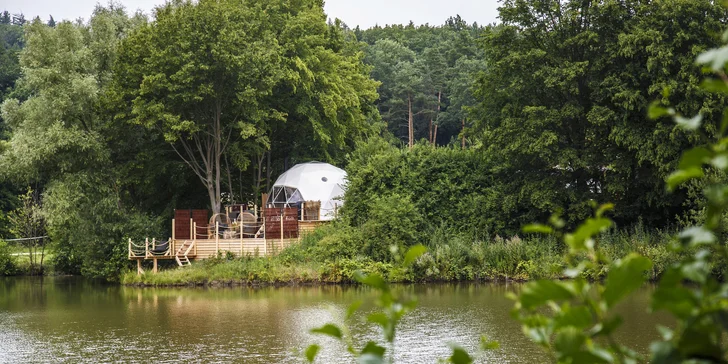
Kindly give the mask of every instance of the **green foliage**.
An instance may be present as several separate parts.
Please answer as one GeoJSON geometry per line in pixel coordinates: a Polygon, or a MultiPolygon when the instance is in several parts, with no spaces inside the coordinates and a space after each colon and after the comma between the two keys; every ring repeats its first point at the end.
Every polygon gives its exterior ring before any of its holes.
{"type": "Polygon", "coordinates": [[[156,9],[155,21],[140,27],[122,41],[114,74],[114,84],[108,95],[116,110],[115,119],[141,125],[164,138],[207,189],[213,211],[221,210],[223,173],[227,173],[229,189],[233,189],[231,180],[236,171],[230,169],[230,163],[241,172],[246,171],[253,159],[257,159],[260,174],[263,153],[275,149],[286,162],[291,155],[330,160],[346,151],[370,129],[367,119],[376,96],[376,83],[367,77],[361,60],[362,54],[343,40],[343,30],[338,26],[327,26],[321,1],[267,1],[249,0],[244,2],[228,1],[172,2],[156,9]]]}
{"type": "Polygon", "coordinates": [[[8,244],[4,241],[0,239],[0,276],[6,276],[13,275],[17,272],[17,268],[16,261],[14,257],[10,255],[10,250],[8,244]]]}
{"type": "MultiPolygon", "coordinates": [[[[682,150],[702,144],[717,131],[721,121],[720,112],[726,97],[707,93],[699,87],[700,72],[692,60],[703,51],[717,45],[726,12],[719,2],[707,0],[629,1],[607,1],[507,0],[499,7],[501,24],[486,28],[482,45],[488,67],[480,72],[474,86],[477,103],[471,110],[476,125],[474,132],[482,152],[493,157],[493,163],[500,166],[496,179],[503,184],[503,192],[515,200],[503,209],[521,225],[543,220],[553,211],[561,210],[566,221],[571,226],[589,216],[588,200],[611,201],[617,206],[613,219],[624,227],[641,217],[647,225],[661,227],[688,208],[684,193],[667,193],[662,183],[675,166],[682,150]],[[677,125],[665,119],[645,120],[644,111],[649,101],[658,98],[650,112],[655,115],[671,112],[665,105],[686,115],[701,114],[707,126],[704,134],[688,133],[678,125],[697,126],[698,118],[679,118],[677,125]],[[693,22],[697,17],[706,18],[706,22],[693,22]]],[[[675,175],[675,181],[695,176],[694,170],[675,175]]]]}
{"type": "Polygon", "coordinates": [[[459,16],[449,18],[442,26],[420,25],[388,25],[384,27],[377,26],[364,30],[355,29],[358,40],[365,42],[366,63],[372,66],[371,77],[381,82],[377,107],[390,132],[396,137],[404,141],[409,141],[409,117],[412,117],[412,135],[415,140],[425,139],[432,144],[448,144],[462,133],[464,123],[471,124],[464,109],[475,104],[470,85],[474,75],[484,67],[482,50],[477,47],[477,40],[483,29],[475,23],[469,25],[459,16]]]}
{"type": "MultiPolygon", "coordinates": [[[[616,304],[642,285],[647,278],[644,272],[652,268],[652,262],[637,254],[630,254],[613,262],[598,249],[598,235],[606,230],[612,222],[602,214],[612,206],[605,205],[596,209],[595,216],[582,224],[572,233],[563,234],[564,242],[569,248],[567,259],[569,264],[563,275],[574,279],[566,282],[543,280],[527,283],[518,297],[512,296],[517,301],[512,315],[522,323],[524,333],[536,343],[546,348],[558,362],[632,362],[639,359],[636,353],[613,339],[612,334],[623,320],[612,311],[616,304]],[[604,285],[594,285],[587,282],[582,273],[588,269],[598,269],[605,264],[610,266],[604,285]]],[[[562,224],[559,218],[554,218],[551,223],[556,232],[562,224]]]]}
{"type": "Polygon", "coordinates": [[[21,240],[20,245],[24,247],[27,251],[30,265],[29,270],[29,274],[42,274],[44,268],[43,264],[47,239],[46,237],[45,220],[43,216],[42,206],[39,193],[28,188],[27,192],[19,197],[20,202],[18,207],[7,215],[11,227],[10,231],[17,237],[30,240],[21,240]]]}
{"type": "Polygon", "coordinates": [[[129,263],[126,256],[127,250],[127,241],[129,237],[138,240],[144,237],[161,237],[161,218],[134,211],[131,207],[119,206],[121,198],[115,189],[102,181],[103,177],[92,174],[74,174],[55,181],[48,186],[44,200],[45,217],[48,224],[48,231],[53,240],[56,253],[54,264],[57,270],[68,269],[68,273],[80,273],[86,276],[97,278],[118,279],[120,273],[129,263]]]}
{"type": "MultiPolygon", "coordinates": [[[[420,234],[416,240],[421,242],[426,240],[426,233],[443,227],[457,235],[461,234],[471,239],[484,238],[486,233],[496,231],[501,233],[516,232],[518,227],[504,214],[515,197],[502,195],[497,181],[493,177],[493,166],[488,157],[479,152],[450,147],[436,148],[417,143],[412,149],[399,149],[378,138],[373,138],[361,144],[353,154],[347,167],[348,185],[344,198],[346,202],[342,210],[342,218],[352,226],[363,226],[371,216],[379,213],[372,207],[376,199],[380,205],[386,201],[385,196],[398,195],[397,199],[408,199],[415,208],[415,215],[422,215],[411,223],[423,227],[411,233],[420,234]]],[[[408,221],[397,221],[401,224],[408,224],[408,221]]]]}
{"type": "Polygon", "coordinates": [[[0,102],[11,92],[15,85],[16,80],[20,77],[21,70],[18,58],[18,54],[23,47],[23,31],[21,26],[8,23],[0,23],[0,102]]]}
{"type": "MultiPolygon", "coordinates": [[[[380,328],[385,341],[389,347],[389,362],[393,362],[394,343],[397,325],[405,315],[416,307],[416,300],[412,298],[401,296],[393,291],[385,279],[379,274],[364,274],[356,271],[355,277],[358,282],[370,287],[377,292],[377,298],[375,302],[379,310],[367,315],[367,321],[376,325],[380,328]]],[[[334,324],[328,323],[321,327],[312,329],[312,333],[326,335],[347,343],[347,351],[357,357],[359,363],[384,363],[387,349],[373,341],[369,341],[360,351],[355,349],[352,338],[350,337],[348,328],[341,328],[334,324]]],[[[405,268],[425,252],[422,246],[416,246],[407,251],[404,256],[408,257],[403,264],[405,268]]],[[[306,350],[308,361],[313,363],[318,346],[314,344],[306,350]]],[[[361,302],[354,302],[347,311],[346,320],[350,319],[361,304],[361,302]]]]}
{"type": "MultiPolygon", "coordinates": [[[[16,80],[21,76],[21,70],[19,60],[19,54],[24,45],[22,27],[11,23],[9,13],[5,11],[2,18],[4,20],[0,24],[0,104],[9,96],[17,96],[18,92],[14,92],[16,80]]],[[[9,236],[9,223],[4,214],[15,209],[17,200],[16,195],[19,194],[20,188],[11,183],[0,180],[0,223],[0,236],[9,236]]],[[[6,145],[5,140],[9,139],[9,129],[1,114],[0,116],[0,154],[4,150],[6,145]]]]}
{"type": "Polygon", "coordinates": [[[372,201],[366,221],[361,226],[361,232],[364,243],[363,253],[374,260],[385,261],[393,260],[392,254],[406,249],[420,241],[419,238],[423,236],[423,220],[411,201],[411,197],[394,193],[374,197],[372,201]]]}
{"type": "Polygon", "coordinates": [[[311,234],[304,236],[300,245],[291,247],[281,252],[281,257],[292,261],[301,260],[303,255],[321,261],[332,261],[351,258],[361,255],[361,248],[364,244],[363,237],[360,230],[335,221],[333,224],[323,226],[318,228],[311,234]]]}
{"type": "MultiPolygon", "coordinates": [[[[328,323],[321,327],[312,329],[310,333],[326,335],[346,344],[347,351],[357,358],[357,363],[384,363],[387,356],[389,364],[394,362],[394,344],[397,326],[405,315],[415,309],[417,304],[416,299],[397,292],[381,274],[373,273],[365,274],[358,270],[355,274],[356,281],[372,289],[376,294],[375,305],[379,308],[365,317],[367,322],[378,326],[383,337],[385,347],[374,341],[368,341],[360,350],[356,348],[346,322],[352,319],[363,302],[358,301],[351,304],[347,311],[345,318],[345,325],[341,327],[335,324],[328,323]]],[[[426,253],[427,249],[421,245],[416,245],[407,250],[401,263],[400,269],[406,270],[426,253]]],[[[472,363],[474,359],[463,349],[456,345],[452,345],[452,355],[448,358],[448,362],[455,363],[472,363]]],[[[313,362],[320,347],[316,344],[311,344],[306,351],[306,357],[309,362],[313,362]]],[[[498,343],[490,342],[483,337],[481,341],[481,349],[486,350],[498,349],[498,343]]]]}
{"type": "Polygon", "coordinates": [[[61,22],[54,29],[36,20],[26,28],[25,47],[21,53],[20,62],[24,72],[20,81],[30,96],[27,100],[9,99],[3,103],[2,114],[11,129],[11,137],[0,157],[2,175],[10,180],[39,185],[43,195],[43,215],[56,252],[54,263],[60,271],[114,279],[127,264],[124,237],[138,233],[159,233],[159,221],[136,212],[137,205],[150,209],[156,206],[145,198],[158,192],[144,190],[145,185],[136,178],[143,173],[147,179],[167,171],[160,154],[152,164],[143,155],[154,148],[154,141],[137,133],[141,129],[111,123],[102,107],[102,96],[109,83],[119,41],[129,30],[146,21],[141,17],[128,17],[122,8],[111,4],[108,8],[97,7],[88,24],[61,22]],[[157,168],[141,172],[127,166],[137,166],[155,164],[157,168]]]}
{"type": "MultiPolygon", "coordinates": [[[[514,314],[522,323],[526,334],[535,342],[543,346],[560,362],[634,362],[639,359],[634,351],[612,339],[610,334],[621,324],[621,318],[609,311],[646,280],[644,272],[652,268],[652,261],[634,252],[613,262],[603,286],[592,287],[580,275],[586,268],[609,264],[608,259],[597,250],[597,235],[612,223],[602,215],[611,205],[597,210],[595,217],[584,222],[573,233],[564,235],[564,241],[570,248],[565,274],[577,278],[570,282],[537,281],[528,284],[516,301],[514,314]],[[545,308],[550,308],[549,314],[544,314],[545,308]]],[[[668,266],[653,295],[652,306],[653,311],[666,311],[676,318],[675,329],[659,328],[663,339],[651,345],[651,361],[657,363],[700,362],[726,362],[725,334],[728,329],[725,324],[726,295],[725,266],[728,251],[723,241],[718,238],[728,203],[728,187],[723,180],[704,183],[705,212],[701,224],[684,228],[671,243],[670,248],[681,257],[668,266]]],[[[705,179],[704,168],[716,169],[724,173],[728,167],[728,152],[725,141],[726,128],[720,127],[713,142],[683,152],[676,170],[665,179],[668,191],[676,191],[691,180],[705,179]]],[[[701,54],[697,59],[698,65],[708,65],[717,78],[701,83],[706,90],[728,95],[728,79],[725,73],[727,45],[701,54]]],[[[673,109],[662,109],[652,106],[649,113],[652,118],[671,116],[678,127],[693,132],[704,126],[711,132],[711,125],[704,125],[701,114],[687,119],[673,109]]],[[[728,109],[722,117],[728,118],[728,109]]]]}
{"type": "MultiPolygon", "coordinates": [[[[564,250],[555,237],[532,236],[503,238],[499,237],[477,241],[473,241],[438,230],[424,244],[428,251],[413,261],[409,269],[403,270],[397,264],[377,261],[361,253],[362,239],[358,229],[339,224],[321,227],[275,257],[253,257],[209,259],[184,269],[163,270],[160,274],[146,274],[138,278],[134,270],[124,274],[121,281],[129,284],[142,283],[148,285],[205,285],[213,281],[232,282],[239,284],[264,284],[297,282],[320,283],[355,283],[355,271],[380,275],[390,282],[492,281],[551,279],[563,279],[567,265],[562,257],[564,250]]],[[[669,266],[685,256],[692,255],[694,251],[675,253],[668,248],[672,235],[669,231],[655,232],[638,225],[629,230],[610,230],[601,235],[598,249],[610,262],[635,251],[655,262],[646,277],[654,281],[661,277],[669,266]]],[[[609,271],[608,265],[584,269],[580,276],[591,281],[602,281],[609,271]]],[[[70,257],[71,251],[58,251],[59,247],[53,250],[56,256],[70,257]]],[[[409,262],[408,256],[396,255],[409,262]]],[[[61,266],[58,271],[69,271],[61,266]]],[[[72,257],[82,259],[78,253],[72,257]]],[[[54,258],[56,264],[63,260],[54,258]]],[[[136,236],[145,236],[143,231],[136,236]]]]}

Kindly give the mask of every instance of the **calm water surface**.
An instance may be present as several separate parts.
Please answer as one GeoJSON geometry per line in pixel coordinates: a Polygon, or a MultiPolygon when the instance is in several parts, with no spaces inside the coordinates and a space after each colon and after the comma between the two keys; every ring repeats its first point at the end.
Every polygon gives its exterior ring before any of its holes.
{"type": "MultiPolygon", "coordinates": [[[[187,362],[299,363],[304,361],[301,352],[311,343],[323,344],[319,362],[336,363],[353,361],[343,347],[331,340],[309,334],[308,330],[330,321],[341,322],[348,305],[357,300],[364,300],[363,311],[370,311],[374,296],[370,290],[356,286],[324,286],[316,287],[180,289],[134,288],[104,285],[77,278],[0,278],[0,363],[55,362],[132,362],[136,361],[187,362]]],[[[513,305],[505,296],[505,292],[517,292],[521,286],[516,284],[431,284],[400,286],[396,288],[417,295],[420,306],[403,321],[398,333],[395,351],[396,361],[406,363],[429,363],[448,356],[448,343],[456,343],[474,353],[482,334],[501,343],[501,349],[481,355],[477,361],[492,363],[535,363],[548,362],[542,351],[523,336],[519,325],[510,319],[509,312],[513,305]]],[[[667,317],[647,313],[648,299],[652,287],[644,287],[619,308],[626,321],[618,334],[621,341],[642,352],[646,352],[650,341],[657,338],[655,324],[671,324],[667,317]]],[[[379,340],[380,334],[375,327],[356,319],[350,324],[356,341],[379,340]]]]}

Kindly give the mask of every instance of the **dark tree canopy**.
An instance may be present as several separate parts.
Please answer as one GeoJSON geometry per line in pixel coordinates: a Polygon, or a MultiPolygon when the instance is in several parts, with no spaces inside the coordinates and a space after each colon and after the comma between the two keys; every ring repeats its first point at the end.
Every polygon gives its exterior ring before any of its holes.
{"type": "Polygon", "coordinates": [[[412,141],[425,139],[434,144],[444,145],[452,142],[460,145],[460,139],[463,135],[463,126],[472,124],[464,110],[472,100],[471,83],[475,72],[484,68],[483,53],[476,43],[483,29],[476,24],[469,24],[459,16],[449,18],[443,26],[389,25],[385,27],[376,26],[366,30],[354,30],[359,40],[367,44],[365,61],[372,66],[372,77],[380,82],[378,108],[383,119],[394,136],[409,143],[409,117],[412,116],[412,141]]]}
{"type": "Polygon", "coordinates": [[[687,135],[668,120],[650,121],[646,119],[646,107],[650,100],[659,99],[669,103],[685,114],[703,112],[711,125],[716,125],[724,100],[707,94],[699,89],[700,70],[693,62],[698,53],[719,43],[718,36],[725,26],[726,12],[721,6],[710,0],[630,1],[579,1],[505,0],[500,9],[501,25],[487,27],[482,44],[487,66],[476,81],[476,104],[473,114],[482,151],[499,160],[503,183],[509,186],[509,194],[517,196],[521,209],[510,212],[523,222],[532,221],[561,208],[574,222],[589,213],[588,199],[615,202],[619,222],[629,223],[641,218],[658,225],[664,224],[683,210],[684,194],[666,194],[662,183],[685,147],[702,143],[702,139],[687,135]],[[670,96],[661,96],[664,88],[670,88],[670,96]]]}

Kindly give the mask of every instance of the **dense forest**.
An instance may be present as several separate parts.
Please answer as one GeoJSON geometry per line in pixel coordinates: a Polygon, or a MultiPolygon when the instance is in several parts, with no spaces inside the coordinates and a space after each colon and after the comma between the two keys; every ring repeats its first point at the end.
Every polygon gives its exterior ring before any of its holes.
{"type": "Polygon", "coordinates": [[[558,210],[570,225],[592,214],[590,200],[615,203],[614,219],[619,227],[665,228],[701,221],[703,208],[699,183],[668,193],[663,182],[686,148],[703,144],[719,130],[726,99],[700,89],[701,70],[693,61],[704,50],[718,46],[728,19],[725,9],[711,0],[628,1],[501,1],[499,24],[481,25],[453,15],[441,25],[392,25],[353,29],[339,20],[328,20],[320,0],[243,1],[244,7],[225,1],[178,1],[156,8],[153,15],[129,14],[121,5],[98,6],[86,22],[26,20],[5,12],[0,18],[0,238],[24,238],[30,231],[49,236],[54,271],[115,278],[127,263],[125,237],[166,236],[173,209],[206,207],[218,212],[227,203],[257,203],[278,175],[296,163],[314,160],[330,162],[348,170],[349,182],[342,219],[325,242],[340,239],[331,257],[362,254],[378,261],[392,260],[388,244],[408,246],[434,237],[472,241],[515,235],[525,223],[545,219],[558,210]],[[648,120],[647,105],[654,99],[687,115],[702,113],[707,133],[690,135],[668,120],[648,120]]]}

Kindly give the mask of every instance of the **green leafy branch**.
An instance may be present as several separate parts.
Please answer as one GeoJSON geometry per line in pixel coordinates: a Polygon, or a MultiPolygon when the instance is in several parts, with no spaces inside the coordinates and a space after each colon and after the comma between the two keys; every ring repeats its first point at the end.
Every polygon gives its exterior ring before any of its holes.
{"type": "MultiPolygon", "coordinates": [[[[596,208],[595,216],[587,220],[574,231],[563,235],[563,240],[569,247],[567,258],[569,266],[563,274],[575,279],[567,282],[540,281],[528,283],[519,296],[512,295],[516,302],[513,314],[520,321],[527,336],[545,348],[558,362],[577,363],[631,363],[642,359],[632,350],[616,342],[611,335],[621,322],[621,318],[610,310],[645,281],[644,271],[650,268],[652,263],[648,259],[633,253],[612,263],[604,286],[588,283],[580,273],[605,262],[597,247],[597,235],[612,225],[612,221],[602,215],[612,208],[611,204],[596,208]]],[[[728,329],[728,283],[724,283],[726,272],[715,270],[728,262],[728,250],[719,237],[722,230],[721,221],[728,206],[728,184],[720,182],[706,186],[703,193],[707,202],[703,224],[686,228],[678,234],[671,247],[682,258],[670,267],[661,278],[652,298],[652,311],[664,310],[673,315],[677,322],[675,328],[657,327],[663,339],[651,345],[651,363],[727,363],[726,354],[726,333],[728,329]]],[[[728,171],[728,108],[725,108],[714,142],[685,151],[680,158],[677,169],[666,178],[667,190],[673,191],[689,181],[698,180],[707,184],[705,169],[710,168],[724,172],[728,171]]],[[[696,61],[710,76],[700,84],[704,90],[728,96],[728,76],[725,71],[728,60],[728,46],[703,52],[696,61]]],[[[648,109],[648,117],[653,118],[672,117],[678,127],[688,132],[697,132],[703,124],[705,118],[700,114],[690,117],[683,116],[673,108],[661,106],[660,102],[653,102],[648,109]]],[[[524,231],[555,234],[563,225],[557,215],[549,225],[530,225],[524,231]]],[[[728,42],[728,31],[723,36],[724,42],[728,42]]],[[[662,94],[665,99],[670,95],[667,90],[662,94]]]]}
{"type": "Polygon", "coordinates": [[[559,362],[588,363],[630,363],[639,360],[638,354],[633,350],[617,342],[612,335],[622,322],[621,317],[613,312],[614,307],[627,296],[642,285],[645,279],[644,271],[650,269],[652,264],[648,259],[636,254],[631,254],[610,264],[598,248],[597,236],[612,226],[613,222],[604,215],[614,207],[610,204],[595,206],[594,216],[588,219],[572,232],[561,233],[564,223],[558,215],[552,216],[549,225],[528,225],[523,231],[560,235],[569,248],[566,258],[568,266],[563,275],[572,279],[568,281],[555,281],[543,280],[526,283],[520,295],[510,295],[516,302],[512,315],[522,323],[524,332],[531,340],[543,347],[559,362]],[[610,268],[604,285],[592,284],[584,278],[582,273],[588,269],[594,269],[609,263],[610,268]]]}
{"type": "MultiPolygon", "coordinates": [[[[366,320],[378,326],[381,330],[386,347],[374,341],[368,341],[361,349],[357,350],[354,345],[354,341],[347,326],[341,326],[331,323],[312,329],[311,333],[324,335],[335,339],[345,344],[348,352],[357,358],[357,362],[370,364],[383,363],[387,361],[394,363],[394,346],[396,334],[396,329],[404,316],[415,309],[417,305],[416,298],[401,294],[394,291],[389,283],[379,274],[372,274],[366,275],[360,272],[355,272],[355,280],[371,288],[378,294],[375,303],[379,310],[367,315],[366,320]]],[[[456,345],[451,345],[452,354],[446,361],[457,364],[470,364],[475,360],[462,348],[456,345]]],[[[402,264],[405,269],[409,267],[421,256],[427,251],[423,245],[415,245],[408,249],[402,260],[402,264]]],[[[306,349],[305,354],[308,361],[313,363],[320,350],[320,345],[312,344],[306,349]]],[[[348,307],[345,317],[345,322],[352,318],[361,305],[362,301],[356,301],[348,307]]],[[[497,342],[488,341],[485,337],[481,337],[481,349],[486,350],[495,349],[499,347],[497,342]]]]}

